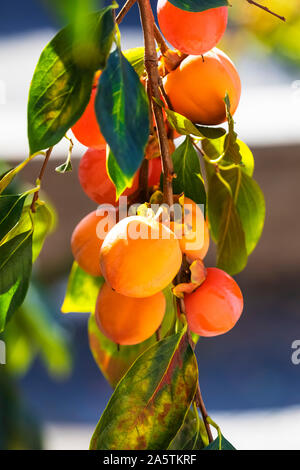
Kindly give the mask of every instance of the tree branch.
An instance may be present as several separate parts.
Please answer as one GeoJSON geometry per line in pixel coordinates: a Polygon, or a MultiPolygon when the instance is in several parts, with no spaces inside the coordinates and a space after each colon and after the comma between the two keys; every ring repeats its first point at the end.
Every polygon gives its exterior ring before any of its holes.
{"type": "MultiPolygon", "coordinates": [[[[157,55],[154,37],[154,20],[150,2],[149,0],[138,0],[142,25],[143,26],[145,49],[145,66],[148,76],[150,92],[150,96],[160,100],[160,92],[159,88],[160,78],[157,67],[158,65],[157,55]]],[[[161,155],[163,171],[163,190],[165,202],[171,207],[173,204],[173,195],[172,180],[174,175],[173,164],[169,149],[167,134],[164,121],[163,113],[161,107],[152,99],[150,99],[150,105],[153,110],[155,118],[161,155]]]]}
{"type": "Polygon", "coordinates": [[[285,22],[286,20],[286,18],[272,11],[267,7],[260,4],[253,0],[246,0],[249,4],[253,5],[267,12],[276,17],[285,22]]]}

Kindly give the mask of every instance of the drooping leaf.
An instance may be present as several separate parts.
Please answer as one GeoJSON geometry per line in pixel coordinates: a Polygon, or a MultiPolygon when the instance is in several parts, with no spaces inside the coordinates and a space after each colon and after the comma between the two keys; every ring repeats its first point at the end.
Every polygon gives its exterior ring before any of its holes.
{"type": "Polygon", "coordinates": [[[49,234],[53,232],[56,222],[56,215],[53,210],[49,205],[39,199],[36,203],[36,211],[32,214],[34,229],[33,233],[32,250],[32,259],[34,263],[41,251],[46,238],[49,234]]]}
{"type": "Polygon", "coordinates": [[[176,149],[172,156],[176,178],[173,179],[173,189],[175,194],[179,194],[184,193],[186,197],[190,198],[198,204],[206,204],[206,195],[203,178],[201,172],[199,158],[196,151],[193,146],[191,140],[188,136],[183,143],[176,149]]]}
{"type": "Polygon", "coordinates": [[[97,119],[99,123],[101,131],[113,153],[116,160],[121,170],[128,179],[131,179],[139,167],[144,156],[144,150],[148,140],[149,130],[149,122],[148,99],[144,88],[140,81],[138,76],[134,69],[118,48],[110,54],[105,70],[101,75],[99,81],[98,90],[95,102],[95,107],[97,119]]]}
{"type": "Polygon", "coordinates": [[[26,194],[17,194],[15,195],[1,195],[0,198],[0,243],[3,238],[17,223],[20,219],[26,197],[26,194]]]}
{"type": "Polygon", "coordinates": [[[265,216],[265,203],[263,194],[257,182],[242,170],[240,166],[226,171],[221,171],[223,178],[230,184],[234,198],[236,208],[239,215],[245,236],[245,242],[248,256],[255,248],[261,236],[264,224],[265,216]]]}
{"type": "Polygon", "coordinates": [[[196,390],[198,375],[196,358],[189,344],[185,327],[182,332],[164,339],[147,349],[136,361],[119,383],[106,408],[97,426],[91,441],[90,449],[95,450],[146,450],[153,450],[166,449],[175,436],[180,427],[191,404],[196,390]]]}
{"type": "MultiPolygon", "coordinates": [[[[105,377],[112,387],[115,387],[139,355],[145,351],[149,347],[157,342],[156,335],[139,344],[131,346],[125,346],[123,345],[118,348],[116,344],[111,341],[102,334],[97,325],[95,315],[90,316],[88,327],[90,348],[96,363],[105,377]]],[[[176,310],[172,293],[170,286],[163,291],[166,299],[166,310],[162,324],[160,328],[160,337],[162,338],[174,331],[176,316],[176,310]]]]}
{"type": "Polygon", "coordinates": [[[218,267],[233,275],[243,270],[247,262],[247,252],[246,248],[245,235],[240,218],[235,205],[234,195],[228,183],[222,179],[219,173],[214,173],[209,179],[208,202],[208,214],[212,236],[217,244],[217,263],[218,267]]]}
{"type": "Polygon", "coordinates": [[[211,443],[206,447],[202,450],[236,450],[232,445],[227,439],[226,440],[222,434],[221,437],[219,436],[211,443]]]}
{"type": "Polygon", "coordinates": [[[0,331],[3,331],[6,323],[12,315],[20,306],[24,299],[28,289],[32,265],[32,230],[20,234],[0,246],[0,331]]]}
{"type": "MultiPolygon", "coordinates": [[[[204,139],[202,142],[202,148],[205,153],[211,160],[215,160],[219,158],[223,153],[224,155],[221,162],[222,166],[232,165],[232,159],[229,157],[228,159],[226,152],[224,153],[224,149],[225,141],[225,136],[220,138],[215,140],[204,139]]],[[[254,167],[254,158],[252,153],[248,146],[243,142],[237,138],[237,143],[239,147],[239,151],[241,155],[241,169],[251,177],[253,175],[254,167]]]]}
{"type": "Polygon", "coordinates": [[[173,5],[183,10],[191,12],[199,12],[214,8],[216,8],[224,6],[229,6],[229,4],[228,0],[169,0],[173,5]]]}
{"type": "Polygon", "coordinates": [[[196,415],[197,411],[196,412],[192,407],[186,415],[184,423],[171,443],[168,450],[201,450],[209,444],[208,438],[205,429],[204,423],[200,417],[196,415]]]}
{"type": "Polygon", "coordinates": [[[226,159],[233,163],[238,164],[242,161],[242,157],[237,139],[237,134],[234,128],[234,121],[230,109],[230,101],[229,96],[227,93],[224,100],[226,109],[226,115],[229,129],[224,142],[224,148],[226,159]]]}
{"type": "Polygon", "coordinates": [[[30,88],[28,106],[28,137],[31,154],[52,146],[59,142],[66,132],[79,118],[83,112],[89,100],[95,71],[104,67],[112,44],[114,28],[114,23],[112,9],[116,6],[110,6],[86,17],[86,30],[87,34],[85,38],[77,37],[71,24],[64,28],[53,38],[43,51],[36,67],[30,88]]]}
{"type": "Polygon", "coordinates": [[[66,294],[61,309],[62,313],[70,313],[74,312],[79,313],[87,313],[94,312],[97,297],[100,288],[104,281],[103,277],[93,277],[80,268],[76,262],[74,262],[71,271],[68,282],[66,294]]]}

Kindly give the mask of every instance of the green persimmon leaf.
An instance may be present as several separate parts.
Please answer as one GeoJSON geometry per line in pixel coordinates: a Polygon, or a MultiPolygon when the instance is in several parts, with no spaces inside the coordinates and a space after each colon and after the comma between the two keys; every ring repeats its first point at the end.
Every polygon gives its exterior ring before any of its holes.
{"type": "Polygon", "coordinates": [[[32,262],[35,262],[42,248],[47,235],[51,233],[54,229],[56,224],[56,215],[53,208],[52,208],[44,202],[38,199],[35,204],[35,213],[32,212],[30,205],[26,205],[23,209],[21,216],[18,222],[6,236],[4,240],[6,242],[23,233],[30,230],[33,230],[32,239],[32,262]]]}
{"type": "Polygon", "coordinates": [[[239,167],[225,171],[221,171],[222,176],[230,184],[233,194],[234,194],[235,204],[243,229],[245,236],[245,242],[248,256],[255,248],[261,236],[263,229],[265,217],[265,202],[263,194],[257,182],[249,176],[239,167]]]}
{"type": "Polygon", "coordinates": [[[247,263],[247,253],[245,235],[240,217],[235,204],[235,196],[226,180],[223,180],[219,173],[214,173],[209,179],[208,202],[208,215],[212,237],[217,244],[217,266],[232,275],[237,273],[243,270],[247,263]]]}
{"type": "Polygon", "coordinates": [[[32,259],[34,263],[41,251],[44,243],[47,236],[54,231],[56,223],[56,215],[53,209],[43,201],[38,200],[35,205],[36,212],[32,214],[34,230],[33,232],[32,249],[32,259]]]}
{"type": "Polygon", "coordinates": [[[206,10],[220,7],[225,6],[229,6],[230,4],[228,0],[169,0],[171,4],[172,4],[178,8],[186,11],[193,12],[201,12],[206,10]]]}
{"type": "Polygon", "coordinates": [[[163,107],[165,112],[166,112],[167,118],[172,128],[182,135],[191,135],[196,136],[200,138],[217,139],[226,134],[225,129],[217,127],[210,127],[198,125],[194,123],[184,116],[168,108],[165,108],[162,101],[157,101],[158,104],[163,107]]]}
{"type": "Polygon", "coordinates": [[[79,119],[88,103],[92,88],[94,72],[104,67],[112,44],[114,31],[114,23],[112,10],[116,6],[110,6],[90,15],[86,19],[86,36],[83,41],[82,36],[77,37],[72,25],[63,28],[50,42],[43,50],[34,73],[29,93],[28,110],[28,135],[30,150],[30,155],[34,153],[57,144],[62,138],[70,127],[79,119]]]}
{"type": "Polygon", "coordinates": [[[121,195],[131,184],[133,179],[131,178],[127,178],[121,169],[114,155],[110,149],[109,151],[107,161],[107,172],[110,179],[113,183],[115,187],[116,191],[116,200],[118,200],[121,195]]]}
{"type": "MultiPolygon", "coordinates": [[[[218,159],[224,152],[224,156],[220,162],[222,166],[232,165],[232,160],[227,154],[224,150],[225,142],[225,136],[222,136],[221,138],[214,140],[205,139],[201,142],[203,151],[207,155],[209,159],[214,160],[218,159]]],[[[254,171],[254,158],[252,153],[248,146],[241,140],[237,139],[236,143],[238,144],[241,157],[241,164],[240,166],[243,171],[251,177],[254,171]]]]}
{"type": "MultiPolygon", "coordinates": [[[[118,348],[116,344],[107,338],[98,328],[94,313],[89,318],[88,328],[90,348],[96,363],[106,379],[110,384],[114,388],[140,354],[144,352],[149,347],[157,342],[156,334],[140,344],[129,346],[122,345],[118,348]]],[[[163,291],[166,299],[166,310],[162,324],[160,328],[160,337],[163,338],[167,335],[174,332],[176,317],[176,309],[173,301],[174,297],[170,286],[163,291]]]]}
{"type": "Polygon", "coordinates": [[[61,309],[62,313],[87,313],[94,312],[96,301],[100,288],[104,281],[103,277],[94,277],[82,270],[74,260],[68,282],[67,289],[61,309]]]}
{"type": "Polygon", "coordinates": [[[16,236],[10,240],[4,243],[0,247],[0,331],[3,331],[6,323],[12,315],[21,305],[24,299],[28,289],[32,266],[32,229],[16,236]]]}
{"type": "Polygon", "coordinates": [[[0,198],[0,242],[7,234],[18,222],[21,216],[24,204],[27,194],[17,194],[15,195],[1,195],[0,198]]]}
{"type": "Polygon", "coordinates": [[[176,435],[184,420],[195,394],[198,377],[197,361],[189,344],[185,327],[181,332],[160,341],[149,348],[137,359],[119,383],[112,396],[94,432],[90,446],[91,450],[161,450],[165,450],[176,435]]]}
{"type": "Polygon", "coordinates": [[[197,411],[196,412],[192,407],[187,414],[184,422],[177,434],[169,446],[167,450],[201,450],[207,446],[209,442],[203,421],[200,417],[196,415],[197,411]]]}
{"type": "Polygon", "coordinates": [[[119,49],[118,48],[110,54],[106,67],[100,77],[95,103],[96,116],[102,133],[110,148],[120,168],[127,179],[131,180],[143,160],[144,154],[144,150],[148,140],[149,130],[149,107],[147,95],[137,73],[119,49]]]}
{"type": "Polygon", "coordinates": [[[187,136],[184,142],[179,146],[177,148],[172,155],[173,165],[176,176],[173,180],[173,189],[175,194],[179,194],[184,193],[186,197],[190,198],[197,204],[206,204],[206,194],[198,155],[193,146],[191,139],[187,136]]]}
{"type": "Polygon", "coordinates": [[[133,67],[139,77],[142,76],[145,70],[144,61],[144,47],[138,47],[134,48],[123,51],[123,53],[125,57],[130,63],[133,67]]]}
{"type": "Polygon", "coordinates": [[[231,108],[230,103],[229,95],[227,93],[224,100],[226,109],[226,115],[229,129],[227,135],[225,136],[224,147],[224,151],[226,156],[226,160],[228,160],[235,164],[239,164],[241,162],[242,158],[239,145],[237,139],[237,134],[234,129],[234,121],[230,109],[231,108]]]}
{"type": "Polygon", "coordinates": [[[232,445],[227,439],[226,440],[222,434],[221,436],[219,436],[211,443],[206,447],[202,450],[236,450],[232,445]]]}

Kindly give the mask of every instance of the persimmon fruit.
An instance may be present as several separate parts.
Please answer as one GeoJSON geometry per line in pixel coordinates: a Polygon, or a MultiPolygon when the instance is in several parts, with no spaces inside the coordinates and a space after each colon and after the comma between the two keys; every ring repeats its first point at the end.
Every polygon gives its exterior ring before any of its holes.
{"type": "Polygon", "coordinates": [[[205,53],[215,47],[222,37],[226,29],[228,17],[228,7],[213,8],[202,12],[191,12],[182,10],[172,4],[166,0],[158,0],[157,9],[157,13],[159,25],[164,36],[171,45],[183,53],[195,55],[200,55],[205,53]]]}
{"type": "Polygon", "coordinates": [[[143,298],[139,298],[127,297],[112,290],[108,284],[104,283],[100,290],[96,304],[95,316],[97,324],[101,332],[107,337],[114,342],[121,345],[132,345],[140,343],[152,336],[161,324],[164,316],[166,305],[166,299],[161,291],[152,296],[143,298]]]}
{"type": "Polygon", "coordinates": [[[77,225],[72,233],[71,242],[71,248],[74,259],[75,259],[80,267],[89,274],[93,276],[100,276],[101,272],[99,259],[100,255],[100,250],[106,234],[101,235],[97,230],[97,227],[100,222],[107,222],[107,233],[109,230],[115,223],[117,219],[117,209],[113,209],[102,216],[97,215],[96,211],[94,211],[85,216],[77,225]]]}
{"type": "Polygon", "coordinates": [[[215,47],[214,49],[202,56],[204,57],[192,55],[183,60],[177,68],[165,76],[163,81],[166,92],[175,111],[185,116],[193,122],[205,125],[217,125],[226,121],[226,110],[224,100],[227,92],[229,96],[231,107],[231,114],[234,114],[239,104],[241,92],[241,83],[239,75],[233,63],[225,53],[215,47]]]}
{"type": "MultiPolygon", "coordinates": [[[[107,174],[106,159],[106,145],[99,149],[89,148],[81,158],[78,171],[78,175],[81,186],[89,198],[98,204],[116,204],[116,191],[114,185],[107,174]]],[[[162,168],[160,158],[156,158],[149,160],[148,177],[148,182],[149,186],[153,186],[159,184],[162,168]]],[[[132,186],[126,189],[122,194],[122,196],[129,196],[137,190],[139,186],[139,172],[137,172],[133,180],[132,186]]]]}
{"type": "Polygon", "coordinates": [[[240,288],[234,279],[225,272],[217,268],[207,268],[207,275],[206,279],[202,285],[192,293],[184,295],[187,319],[189,327],[193,332],[199,335],[208,337],[220,335],[225,333],[232,329],[241,316],[243,308],[243,297],[240,288]]]}
{"type": "Polygon", "coordinates": [[[170,284],[180,269],[182,258],[179,242],[171,230],[153,219],[140,216],[132,216],[124,219],[114,226],[105,239],[101,248],[100,257],[101,270],[105,279],[110,286],[119,293],[131,297],[148,297],[162,290],[170,284]]]}

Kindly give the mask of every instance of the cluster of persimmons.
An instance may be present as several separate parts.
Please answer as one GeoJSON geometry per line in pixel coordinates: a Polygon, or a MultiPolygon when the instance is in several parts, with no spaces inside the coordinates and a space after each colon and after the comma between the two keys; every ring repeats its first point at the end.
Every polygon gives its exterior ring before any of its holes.
{"type": "MultiPolygon", "coordinates": [[[[115,188],[108,175],[107,166],[107,147],[97,122],[94,106],[100,73],[96,73],[89,103],[84,113],[72,129],[77,139],[88,148],[81,160],[79,168],[79,181],[86,194],[97,204],[112,204],[116,208],[105,216],[93,211],[81,220],[73,232],[71,243],[74,258],[82,269],[93,276],[103,276],[105,280],[98,295],[95,314],[99,329],[111,340],[120,345],[132,345],[142,342],[154,334],[161,325],[166,310],[166,301],[163,292],[176,278],[184,261],[190,265],[197,260],[203,260],[209,248],[209,227],[199,206],[183,195],[175,195],[173,200],[182,206],[183,220],[174,219],[168,224],[153,214],[127,216],[120,220],[115,188]],[[110,229],[103,238],[99,233],[98,226],[104,216],[110,229]],[[198,236],[199,225],[202,235],[198,236]]],[[[240,78],[234,65],[227,55],[215,47],[224,33],[227,25],[227,7],[216,8],[198,13],[192,13],[178,9],[166,0],[159,0],[157,9],[159,25],[165,38],[177,50],[169,52],[184,60],[178,60],[176,68],[172,70],[167,58],[161,57],[159,68],[166,94],[173,110],[202,125],[218,125],[226,120],[224,97],[228,92],[232,115],[238,106],[241,90],[240,78]]],[[[183,293],[188,325],[191,331],[202,336],[215,336],[229,331],[240,317],[243,307],[243,297],[237,284],[228,274],[218,268],[206,268],[204,281],[193,291],[183,293]]],[[[155,120],[144,155],[148,162],[148,180],[149,194],[153,194],[159,187],[162,169],[155,120]]],[[[140,169],[136,174],[131,185],[123,194],[137,202],[144,203],[138,199],[139,195],[140,169]]],[[[176,135],[165,120],[171,153],[175,148],[173,140],[176,135]]],[[[145,83],[146,77],[140,79],[145,83]]]]}

